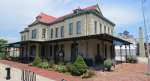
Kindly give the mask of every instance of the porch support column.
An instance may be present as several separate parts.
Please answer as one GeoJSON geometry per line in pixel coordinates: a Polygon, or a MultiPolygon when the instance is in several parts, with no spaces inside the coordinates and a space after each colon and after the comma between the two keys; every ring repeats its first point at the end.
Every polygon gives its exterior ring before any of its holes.
{"type": "Polygon", "coordinates": [[[126,64],[127,62],[127,46],[125,44],[125,49],[126,57],[125,55],[126,59],[126,64]]]}
{"type": "Polygon", "coordinates": [[[21,45],[19,49],[20,53],[20,60],[22,63],[23,57],[23,47],[21,45]]]}
{"type": "Polygon", "coordinates": [[[129,43],[129,54],[131,57],[131,48],[129,43]]]}
{"type": "Polygon", "coordinates": [[[36,55],[34,56],[40,56],[40,45],[38,44],[36,44],[36,55]]]}
{"type": "Polygon", "coordinates": [[[103,55],[103,60],[106,60],[106,56],[105,49],[105,44],[103,40],[102,41],[102,47],[103,45],[102,49],[103,55]]]}
{"type": "Polygon", "coordinates": [[[27,46],[27,61],[29,64],[30,60],[30,43],[28,43],[27,46]]]}
{"type": "Polygon", "coordinates": [[[78,40],[78,54],[82,56],[83,58],[83,55],[81,53],[81,49],[79,48],[81,48],[80,44],[80,40],[78,40]]]}
{"type": "Polygon", "coordinates": [[[88,40],[86,40],[86,58],[88,58],[88,40]]]}
{"type": "Polygon", "coordinates": [[[13,53],[13,61],[14,59],[14,48],[15,50],[14,46],[12,49],[13,53]]]}
{"type": "Polygon", "coordinates": [[[120,52],[121,64],[122,62],[122,48],[121,50],[122,45],[120,45],[120,52]]]}

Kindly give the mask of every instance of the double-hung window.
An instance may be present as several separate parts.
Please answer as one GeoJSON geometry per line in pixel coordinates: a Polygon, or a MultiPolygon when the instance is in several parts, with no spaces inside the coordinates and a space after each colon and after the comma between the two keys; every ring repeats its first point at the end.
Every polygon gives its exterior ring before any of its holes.
{"type": "Polygon", "coordinates": [[[77,21],[76,26],[77,26],[76,31],[77,34],[81,34],[81,22],[79,21],[77,21]]]}
{"type": "Polygon", "coordinates": [[[95,21],[94,24],[94,31],[96,35],[97,33],[97,21],[95,21]]]}
{"type": "Polygon", "coordinates": [[[61,31],[60,29],[61,35],[61,37],[64,37],[64,26],[61,26],[61,31]]]}
{"type": "Polygon", "coordinates": [[[37,32],[35,28],[33,31],[32,29],[32,39],[36,39],[36,36],[37,32]]]}
{"type": "Polygon", "coordinates": [[[58,35],[58,28],[56,28],[55,36],[57,39],[58,35]]]}
{"type": "Polygon", "coordinates": [[[104,33],[106,33],[106,26],[104,26],[104,33]]]}
{"type": "Polygon", "coordinates": [[[72,35],[73,33],[73,23],[69,23],[69,35],[72,35]]]}
{"type": "Polygon", "coordinates": [[[102,33],[102,24],[100,22],[99,26],[100,24],[100,33],[102,33]]]}
{"type": "Polygon", "coordinates": [[[51,38],[53,38],[53,29],[51,29],[51,38]]]}
{"type": "Polygon", "coordinates": [[[42,29],[42,38],[45,38],[46,36],[46,29],[44,29],[46,28],[42,29]]]}
{"type": "Polygon", "coordinates": [[[110,30],[108,26],[108,32],[106,33],[110,34],[110,30]]]}

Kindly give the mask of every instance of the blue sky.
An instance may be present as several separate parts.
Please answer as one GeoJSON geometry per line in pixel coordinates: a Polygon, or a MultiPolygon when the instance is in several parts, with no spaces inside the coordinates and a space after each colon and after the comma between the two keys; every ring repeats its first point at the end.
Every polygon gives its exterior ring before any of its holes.
{"type": "MultiPolygon", "coordinates": [[[[104,16],[115,23],[116,24],[115,31],[117,33],[122,32],[125,30],[127,30],[137,38],[138,38],[138,27],[143,26],[143,23],[141,9],[141,0],[0,0],[0,38],[4,38],[11,42],[19,41],[20,40],[20,36],[19,32],[23,30],[28,24],[32,23],[37,15],[41,12],[47,13],[47,14],[58,17],[70,12],[74,9],[80,7],[84,7],[96,4],[98,3],[104,16]]],[[[150,8],[149,10],[150,4],[150,0],[146,0],[145,5],[146,20],[148,29],[148,33],[150,30],[150,8]]],[[[150,37],[150,33],[148,34],[150,37]]]]}

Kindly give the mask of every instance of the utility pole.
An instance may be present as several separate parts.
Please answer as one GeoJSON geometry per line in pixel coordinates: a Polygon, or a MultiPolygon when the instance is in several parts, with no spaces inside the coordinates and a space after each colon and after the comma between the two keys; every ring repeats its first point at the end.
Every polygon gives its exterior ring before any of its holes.
{"type": "Polygon", "coordinates": [[[149,41],[147,30],[146,20],[145,15],[144,6],[144,2],[147,0],[141,0],[141,6],[143,19],[144,26],[143,26],[145,31],[146,45],[146,49],[147,47],[146,52],[148,56],[148,73],[150,73],[150,59],[149,46],[148,39],[149,41]]]}

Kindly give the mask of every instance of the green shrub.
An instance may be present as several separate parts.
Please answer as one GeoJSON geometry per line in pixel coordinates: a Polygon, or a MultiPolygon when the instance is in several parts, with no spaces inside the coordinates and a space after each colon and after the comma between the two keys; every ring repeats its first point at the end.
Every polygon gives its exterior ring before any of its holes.
{"type": "Polygon", "coordinates": [[[95,72],[91,70],[86,70],[88,71],[81,76],[83,78],[89,78],[95,75],[95,72]]]}
{"type": "Polygon", "coordinates": [[[63,73],[67,72],[67,69],[65,65],[57,65],[53,68],[57,71],[63,73]]]}
{"type": "Polygon", "coordinates": [[[110,71],[113,64],[111,59],[106,59],[104,62],[104,67],[108,70],[106,71],[110,71]]]}
{"type": "Polygon", "coordinates": [[[48,69],[49,68],[49,64],[48,61],[43,61],[45,62],[42,62],[37,66],[44,69],[48,69]]]}
{"type": "Polygon", "coordinates": [[[74,63],[71,67],[71,69],[70,69],[72,74],[75,75],[81,75],[87,71],[88,67],[85,62],[84,59],[80,56],[78,56],[74,63]]]}
{"type": "Polygon", "coordinates": [[[42,61],[41,58],[37,55],[32,63],[32,66],[37,66],[37,68],[42,61]]]}
{"type": "Polygon", "coordinates": [[[67,62],[66,67],[68,72],[71,72],[72,70],[72,64],[68,63],[67,62]]]}
{"type": "Polygon", "coordinates": [[[127,56],[126,60],[128,64],[129,63],[136,63],[137,61],[136,57],[132,56],[127,56]]]}
{"type": "Polygon", "coordinates": [[[49,63],[49,68],[52,68],[54,65],[54,61],[52,59],[49,63]]]}
{"type": "Polygon", "coordinates": [[[0,59],[5,59],[6,57],[4,53],[0,53],[0,59]]]}

